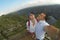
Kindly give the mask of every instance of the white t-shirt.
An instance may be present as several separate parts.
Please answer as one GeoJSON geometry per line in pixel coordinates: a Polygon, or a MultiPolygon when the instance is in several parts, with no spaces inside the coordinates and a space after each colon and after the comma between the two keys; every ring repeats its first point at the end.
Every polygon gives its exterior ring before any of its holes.
{"type": "Polygon", "coordinates": [[[36,24],[35,30],[36,38],[42,40],[45,36],[44,26],[45,27],[50,25],[44,20],[40,20],[39,23],[36,24]]]}
{"type": "Polygon", "coordinates": [[[35,18],[35,23],[34,27],[33,24],[31,20],[30,21],[30,26],[28,26],[28,20],[26,24],[27,26],[27,30],[29,30],[31,32],[35,32],[35,26],[37,24],[37,20],[35,18]]]}

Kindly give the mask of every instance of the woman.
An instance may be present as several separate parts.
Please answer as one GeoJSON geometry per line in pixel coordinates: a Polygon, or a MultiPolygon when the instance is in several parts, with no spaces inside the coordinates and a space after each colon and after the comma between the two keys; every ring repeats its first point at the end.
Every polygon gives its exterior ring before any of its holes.
{"type": "Polygon", "coordinates": [[[32,38],[34,38],[35,26],[37,22],[37,19],[36,21],[35,16],[33,12],[31,12],[29,16],[29,19],[26,24],[27,26],[27,31],[31,34],[32,38]]]}

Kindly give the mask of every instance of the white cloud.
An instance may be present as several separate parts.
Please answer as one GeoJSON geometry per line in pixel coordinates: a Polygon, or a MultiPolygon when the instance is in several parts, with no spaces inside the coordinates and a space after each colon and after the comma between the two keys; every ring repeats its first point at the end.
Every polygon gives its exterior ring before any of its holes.
{"type": "Polygon", "coordinates": [[[52,3],[56,4],[60,4],[60,0],[51,0],[52,3]]]}
{"type": "Polygon", "coordinates": [[[40,5],[45,5],[56,4],[60,4],[60,0],[31,0],[26,3],[20,4],[21,5],[16,4],[18,5],[13,7],[11,5],[11,8],[7,8],[6,10],[2,11],[0,15],[7,14],[7,13],[15,11],[21,9],[28,7],[40,5]]]}

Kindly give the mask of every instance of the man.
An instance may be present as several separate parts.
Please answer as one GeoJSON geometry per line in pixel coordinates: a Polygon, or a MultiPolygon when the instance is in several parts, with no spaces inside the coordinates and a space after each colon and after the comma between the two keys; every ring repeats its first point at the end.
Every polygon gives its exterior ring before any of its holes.
{"type": "Polygon", "coordinates": [[[42,13],[38,15],[39,21],[36,25],[35,29],[36,39],[37,40],[43,40],[45,36],[46,30],[45,30],[49,25],[45,20],[46,14],[44,13],[42,13]]]}
{"type": "Polygon", "coordinates": [[[31,34],[32,38],[34,38],[35,26],[37,22],[37,19],[36,21],[35,16],[33,12],[32,11],[29,15],[29,19],[26,24],[27,26],[27,31],[31,34]]]}

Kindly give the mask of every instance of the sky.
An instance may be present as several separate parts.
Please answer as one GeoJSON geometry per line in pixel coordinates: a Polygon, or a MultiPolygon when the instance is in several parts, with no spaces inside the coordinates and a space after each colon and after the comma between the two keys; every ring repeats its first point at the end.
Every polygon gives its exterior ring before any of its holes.
{"type": "Polygon", "coordinates": [[[6,14],[11,13],[9,12],[13,12],[24,8],[35,6],[44,5],[49,5],[60,4],[60,0],[0,0],[0,16],[6,14]]]}

